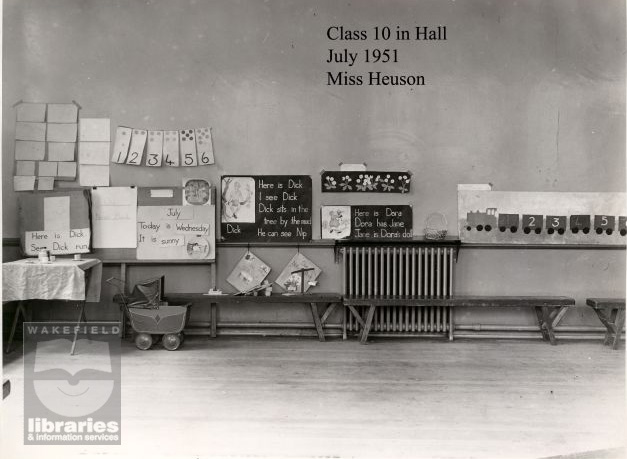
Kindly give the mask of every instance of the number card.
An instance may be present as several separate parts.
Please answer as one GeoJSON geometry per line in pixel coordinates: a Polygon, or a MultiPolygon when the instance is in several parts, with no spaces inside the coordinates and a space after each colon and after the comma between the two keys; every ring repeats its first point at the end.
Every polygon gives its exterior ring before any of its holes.
{"type": "Polygon", "coordinates": [[[178,131],[164,131],[163,152],[163,162],[168,166],[175,167],[179,167],[179,135],[178,131]]]}
{"type": "Polygon", "coordinates": [[[132,129],[125,127],[117,127],[116,132],[116,137],[114,146],[113,155],[111,160],[112,162],[121,164],[125,163],[128,155],[129,146],[132,133],[132,129]]]}
{"type": "Polygon", "coordinates": [[[160,167],[162,162],[163,150],[163,131],[148,131],[147,153],[146,164],[147,166],[156,167],[160,167]]]}
{"type": "Polygon", "coordinates": [[[525,234],[529,234],[534,231],[536,234],[540,234],[542,230],[543,216],[541,215],[531,215],[523,214],[522,219],[522,224],[523,230],[525,234]]]}
{"type": "Polygon", "coordinates": [[[565,233],[567,225],[567,216],[560,216],[546,215],[546,221],[545,225],[548,234],[553,234],[556,232],[561,235],[565,233]]]}
{"type": "Polygon", "coordinates": [[[198,160],[199,165],[210,165],[215,163],[214,153],[213,149],[211,132],[210,128],[202,128],[200,129],[195,129],[196,141],[196,145],[198,160]]]}
{"type": "Polygon", "coordinates": [[[580,230],[585,234],[589,233],[591,225],[591,219],[590,215],[570,215],[570,227],[572,234],[577,234],[580,230]]]}
{"type": "Polygon", "coordinates": [[[198,166],[198,160],[196,146],[195,135],[193,129],[187,130],[180,130],[180,147],[182,159],[181,160],[183,166],[198,166]]]}
{"type": "Polygon", "coordinates": [[[147,130],[135,129],[132,131],[131,142],[129,152],[126,164],[131,165],[141,165],[143,154],[145,148],[147,136],[147,130]]]}

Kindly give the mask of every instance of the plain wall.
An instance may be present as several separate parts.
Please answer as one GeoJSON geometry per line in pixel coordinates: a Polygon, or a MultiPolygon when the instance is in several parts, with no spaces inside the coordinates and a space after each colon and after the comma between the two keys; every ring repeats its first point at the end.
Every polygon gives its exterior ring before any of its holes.
{"type": "MultiPolygon", "coordinates": [[[[5,0],[3,52],[3,238],[17,238],[16,195],[12,190],[15,101],[78,102],[82,107],[80,117],[110,117],[113,130],[118,125],[150,129],[177,129],[212,126],[216,162],[212,167],[171,169],[111,165],[111,185],[180,185],[182,177],[204,176],[217,185],[222,174],[307,174],[313,177],[314,239],[320,238],[319,205],[349,203],[414,204],[414,233],[421,234],[426,216],[436,210],[448,216],[450,234],[456,234],[457,183],[495,183],[495,189],[517,191],[625,191],[625,1],[612,0],[497,1],[493,0],[292,1],[110,0],[5,0]],[[325,37],[329,25],[371,32],[375,26],[447,25],[447,42],[385,43],[399,50],[399,63],[388,67],[357,65],[355,72],[374,70],[425,75],[425,87],[335,87],[326,85],[326,72],[345,70],[341,64],[325,64],[329,48],[357,50],[376,46],[376,42],[332,42],[325,37]],[[409,195],[321,194],[318,176],[322,169],[334,170],[339,162],[366,162],[371,170],[410,170],[414,175],[409,195]]],[[[572,249],[462,249],[457,267],[458,293],[561,294],[576,297],[579,305],[587,295],[618,296],[625,295],[625,250],[572,249]]],[[[203,267],[167,268],[170,289],[205,291],[209,284],[203,267]]],[[[323,270],[319,291],[341,290],[332,248],[307,250],[323,270]]],[[[224,279],[245,250],[231,247],[218,249],[218,287],[230,290],[224,279]]],[[[273,267],[272,281],[295,252],[294,249],[252,249],[273,267]]],[[[106,288],[97,314],[116,315],[106,288]]],[[[149,277],[151,269],[133,268],[131,276],[149,277]]],[[[508,321],[531,319],[522,312],[508,321]]],[[[506,318],[491,311],[489,320],[506,318]]],[[[279,319],[290,321],[290,313],[284,311],[279,319]]],[[[463,314],[462,321],[475,321],[463,314]]]]}

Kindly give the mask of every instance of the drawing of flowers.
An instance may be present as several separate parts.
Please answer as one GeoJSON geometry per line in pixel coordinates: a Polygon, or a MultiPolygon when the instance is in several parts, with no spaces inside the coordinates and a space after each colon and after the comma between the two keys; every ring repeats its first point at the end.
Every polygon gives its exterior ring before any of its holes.
{"type": "Polygon", "coordinates": [[[401,175],[399,175],[398,179],[400,184],[398,188],[402,193],[409,191],[409,186],[411,178],[411,177],[405,174],[401,175]]]}
{"type": "Polygon", "coordinates": [[[326,182],[325,181],[324,185],[327,190],[335,189],[337,184],[336,179],[330,176],[328,176],[325,178],[326,182]]]}
{"type": "Polygon", "coordinates": [[[345,191],[348,190],[352,190],[352,186],[349,183],[353,180],[349,177],[351,176],[346,175],[346,176],[341,177],[341,181],[342,180],[339,185],[340,185],[341,189],[345,191]]]}
{"type": "Polygon", "coordinates": [[[381,182],[381,186],[383,191],[392,191],[394,188],[394,186],[390,184],[390,176],[388,173],[385,178],[381,182]]]}

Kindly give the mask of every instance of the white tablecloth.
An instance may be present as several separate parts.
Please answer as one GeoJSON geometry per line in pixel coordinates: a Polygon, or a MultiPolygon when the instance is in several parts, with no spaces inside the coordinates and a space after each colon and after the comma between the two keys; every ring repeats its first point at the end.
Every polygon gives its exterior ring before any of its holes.
{"type": "Polygon", "coordinates": [[[95,259],[86,259],[78,260],[57,258],[54,262],[44,264],[32,258],[7,263],[3,263],[3,301],[27,300],[31,299],[54,300],[71,300],[93,302],[98,302],[100,298],[102,271],[102,261],[95,259]],[[89,269],[88,281],[86,286],[85,275],[89,269]]]}

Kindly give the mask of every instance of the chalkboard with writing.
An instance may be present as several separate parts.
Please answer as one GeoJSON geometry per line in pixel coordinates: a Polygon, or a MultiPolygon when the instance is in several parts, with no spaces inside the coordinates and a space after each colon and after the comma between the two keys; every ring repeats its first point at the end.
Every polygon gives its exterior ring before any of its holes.
{"type": "Polygon", "coordinates": [[[342,205],[321,206],[321,233],[323,239],[365,239],[380,240],[409,239],[413,238],[412,223],[412,207],[408,205],[356,205],[350,206],[342,205]]]}
{"type": "Polygon", "coordinates": [[[312,230],[312,183],[310,175],[266,175],[262,176],[221,176],[221,237],[223,241],[244,242],[305,242],[311,240],[312,230]]]}

